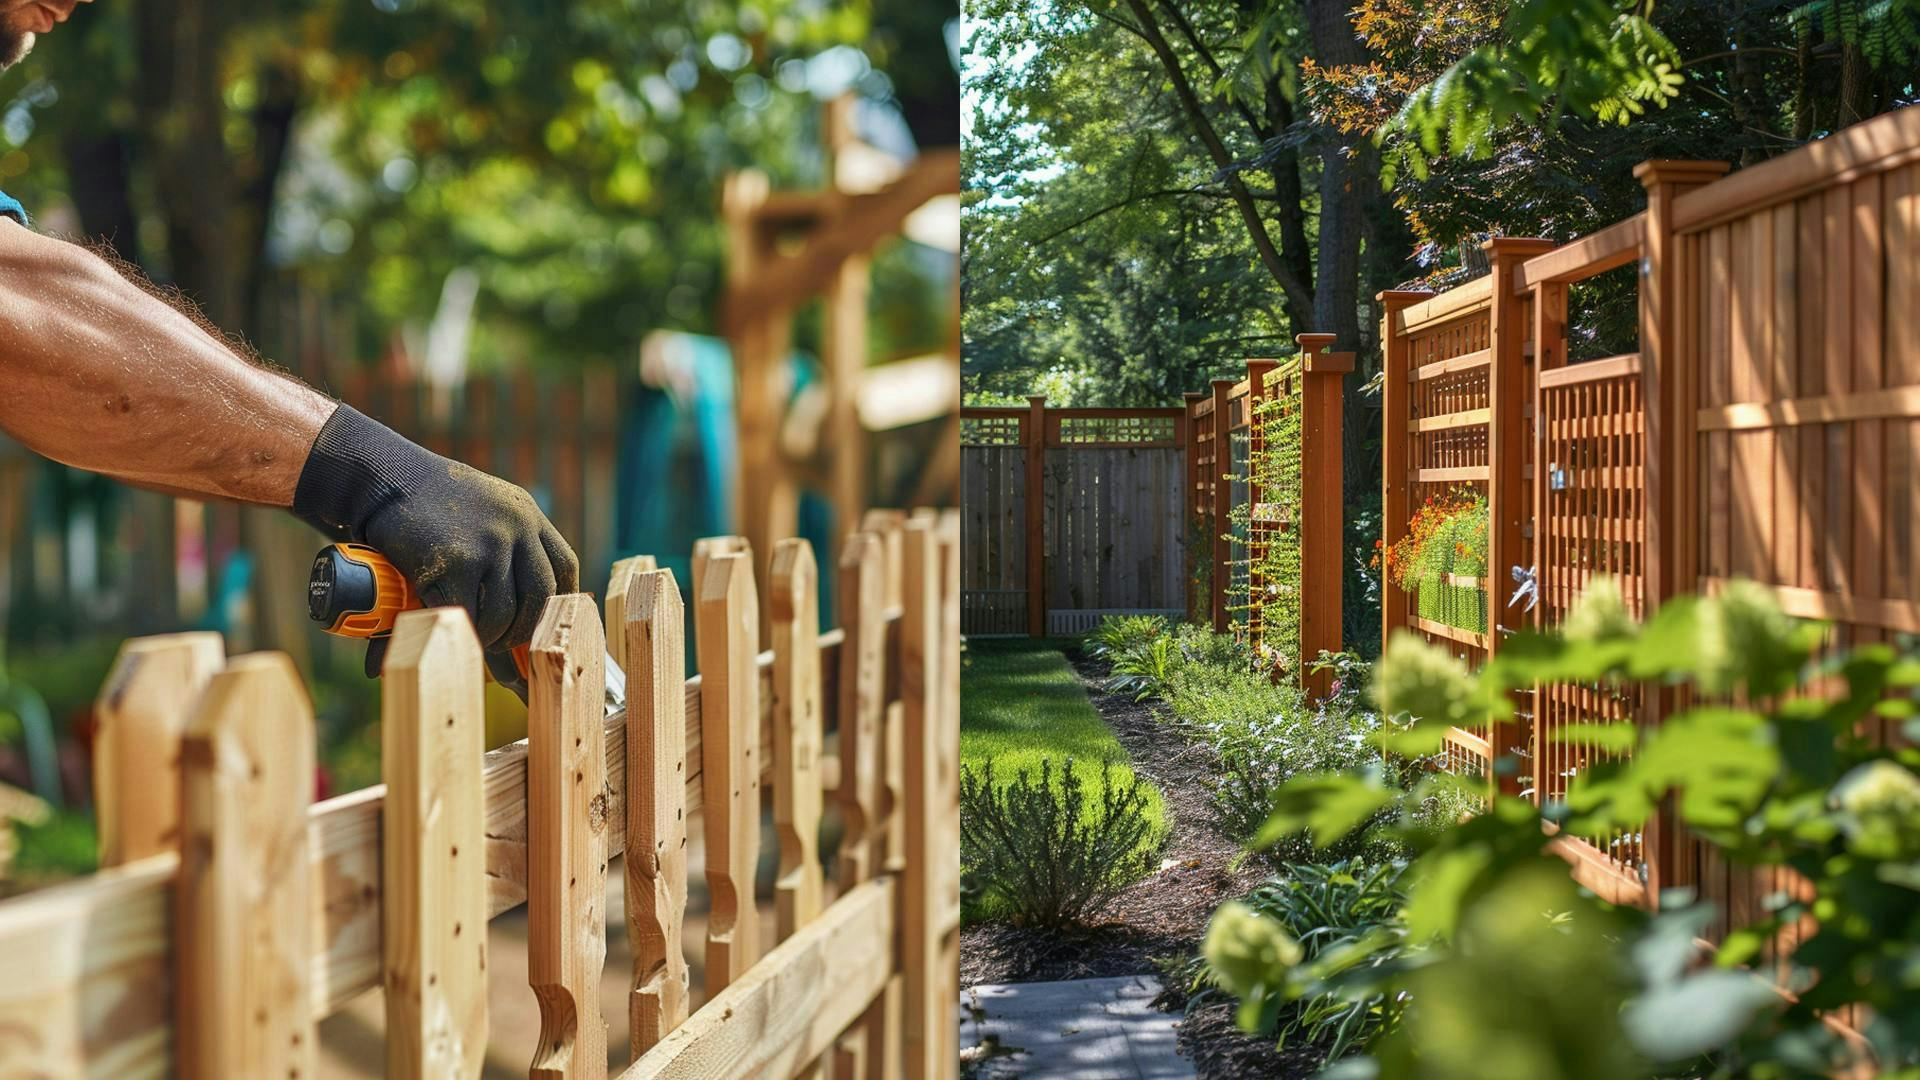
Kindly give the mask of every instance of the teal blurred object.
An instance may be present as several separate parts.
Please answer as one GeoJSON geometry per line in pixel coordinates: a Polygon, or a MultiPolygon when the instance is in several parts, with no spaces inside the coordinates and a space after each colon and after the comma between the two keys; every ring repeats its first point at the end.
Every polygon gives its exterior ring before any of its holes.
{"type": "MultiPolygon", "coordinates": [[[[669,353],[651,380],[629,383],[622,411],[614,548],[617,557],[652,553],[661,567],[672,571],[684,594],[691,590],[691,551],[698,538],[734,533],[733,500],[739,467],[734,414],[734,364],[724,339],[676,333],[669,353]]],[[[819,585],[823,628],[831,626],[834,559],[832,505],[816,492],[802,490],[798,506],[798,533],[812,544],[821,570],[819,585]]],[[[821,376],[813,358],[797,353],[790,357],[792,395],[798,395],[821,376]]]]}

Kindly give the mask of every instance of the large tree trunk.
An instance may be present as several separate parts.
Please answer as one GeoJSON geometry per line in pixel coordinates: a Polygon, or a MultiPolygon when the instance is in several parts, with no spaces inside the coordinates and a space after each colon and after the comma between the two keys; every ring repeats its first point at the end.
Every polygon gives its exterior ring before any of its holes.
{"type": "MultiPolygon", "coordinates": [[[[1328,129],[1318,140],[1322,165],[1320,188],[1321,199],[1312,331],[1336,335],[1335,349],[1359,351],[1365,345],[1359,326],[1360,276],[1364,227],[1371,204],[1379,198],[1379,162],[1374,146],[1363,138],[1350,144],[1328,129]]],[[[1371,57],[1352,27],[1347,0],[1309,0],[1307,7],[1309,36],[1316,59],[1327,66],[1365,64],[1371,57]]],[[[1343,434],[1345,503],[1353,505],[1376,481],[1365,469],[1361,448],[1368,434],[1363,428],[1372,411],[1365,409],[1359,393],[1359,370],[1347,380],[1343,434]]]]}

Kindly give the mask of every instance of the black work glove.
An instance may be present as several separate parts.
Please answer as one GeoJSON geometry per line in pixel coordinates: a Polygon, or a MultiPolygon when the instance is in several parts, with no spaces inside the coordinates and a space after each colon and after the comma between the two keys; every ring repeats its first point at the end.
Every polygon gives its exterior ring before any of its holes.
{"type": "MultiPolygon", "coordinates": [[[[297,485],[292,513],[337,541],[349,540],[371,546],[393,563],[427,606],[461,606],[469,612],[493,678],[525,698],[527,688],[510,655],[513,648],[529,642],[550,596],[578,590],[578,562],[573,551],[523,488],[428,451],[342,403],[318,433],[297,485]]],[[[380,637],[369,642],[365,667],[370,678],[379,675],[389,641],[380,637]]]]}

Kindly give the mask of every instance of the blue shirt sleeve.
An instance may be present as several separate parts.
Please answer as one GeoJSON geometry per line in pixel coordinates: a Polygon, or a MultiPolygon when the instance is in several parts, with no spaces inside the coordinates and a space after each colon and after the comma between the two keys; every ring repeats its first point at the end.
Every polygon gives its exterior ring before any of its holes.
{"type": "Polygon", "coordinates": [[[0,215],[12,217],[23,226],[29,225],[28,216],[22,204],[18,200],[0,191],[0,215]]]}

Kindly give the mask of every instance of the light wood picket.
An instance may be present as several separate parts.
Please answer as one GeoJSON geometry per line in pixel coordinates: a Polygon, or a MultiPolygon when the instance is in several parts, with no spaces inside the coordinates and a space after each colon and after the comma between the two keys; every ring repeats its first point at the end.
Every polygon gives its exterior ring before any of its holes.
{"type": "MultiPolygon", "coordinates": [[[[679,941],[687,897],[686,744],[684,680],[683,607],[670,569],[632,574],[619,606],[625,617],[623,661],[628,680],[626,780],[626,916],[633,957],[630,1003],[630,1051],[636,1060],[687,1018],[689,1003],[689,970],[679,941]]],[[[622,581],[617,567],[609,595],[609,610],[615,608],[613,591],[622,581]]]]}
{"type": "MultiPolygon", "coordinates": [[[[952,1076],[952,973],[902,936],[907,922],[939,927],[957,909],[957,879],[940,865],[957,643],[948,523],[936,513],[876,519],[903,549],[915,537],[923,551],[886,566],[886,542],[877,535],[847,545],[839,570],[848,628],[817,632],[817,569],[804,545],[780,545],[769,582],[768,624],[777,632],[761,653],[751,557],[735,537],[704,542],[696,612],[705,675],[684,679],[679,597],[672,574],[624,561],[607,604],[621,630],[605,634],[590,597],[557,596],[544,613],[534,649],[528,740],[480,755],[479,660],[466,617],[456,610],[411,613],[401,620],[384,687],[383,784],[311,806],[312,712],[284,656],[236,658],[195,695],[195,664],[123,664],[102,701],[163,731],[192,733],[182,744],[183,845],[0,905],[0,1075],[199,1076],[313,1074],[315,1022],[376,985],[386,986],[390,1076],[472,1075],[478,1070],[488,1023],[483,967],[486,921],[529,901],[529,980],[542,1004],[543,1034],[533,1075],[600,1076],[607,1070],[598,983],[604,960],[604,870],[629,838],[628,930],[635,947],[631,1076],[952,1076]],[[767,953],[738,933],[692,1012],[684,955],[687,814],[702,813],[711,871],[739,884],[737,928],[751,926],[760,788],[771,784],[785,859],[775,893],[782,940],[767,953]],[[856,844],[869,853],[836,859],[833,888],[826,888],[815,837],[826,791],[838,802],[865,789],[869,841],[903,825],[937,839],[930,857],[913,844],[856,844]],[[604,716],[604,636],[619,643],[630,710],[604,716]],[[898,778],[889,803],[882,763],[930,763],[898,778]],[[915,597],[917,632],[883,590],[915,597]],[[838,731],[844,764],[820,755],[822,735],[838,731]],[[919,1020],[905,1010],[910,954],[919,1020]]],[[[166,654],[177,642],[133,642],[126,656],[166,654]]]]}
{"type": "Polygon", "coordinates": [[[192,1077],[261,1076],[298,1078],[315,1075],[317,1044],[311,1001],[311,875],[306,853],[315,746],[312,708],[294,667],[284,654],[258,653],[234,658],[209,682],[190,721],[182,753],[182,859],[175,896],[176,1029],[181,1073],[192,1077]]]}
{"type": "Polygon", "coordinates": [[[383,675],[382,768],[387,793],[382,803],[383,956],[386,1015],[386,1077],[427,1078],[476,1075],[484,1062],[488,1029],[486,983],[487,951],[482,772],[485,721],[480,647],[467,614],[457,607],[405,612],[397,620],[383,675]]]}
{"type": "Polygon", "coordinates": [[[751,721],[759,712],[759,686],[750,659],[758,654],[757,601],[753,582],[751,552],[712,554],[696,571],[700,578],[695,626],[702,669],[704,809],[706,818],[707,878],[711,897],[705,973],[709,999],[747,970],[758,956],[758,913],[753,888],[759,848],[760,776],[758,726],[751,721]]]}
{"type": "Polygon", "coordinates": [[[93,756],[101,866],[114,866],[178,849],[180,804],[180,753],[186,721],[196,697],[226,660],[221,635],[209,631],[139,638],[122,646],[96,704],[97,728],[93,756]]]}
{"type": "Polygon", "coordinates": [[[770,600],[774,673],[773,811],[779,846],[778,877],[775,884],[777,935],[783,941],[817,916],[822,902],[823,880],[817,847],[823,800],[819,772],[822,741],[821,669],[818,646],[818,570],[811,547],[804,539],[781,540],[774,551],[770,600]]]}
{"type": "Polygon", "coordinates": [[[529,688],[529,748],[527,770],[529,979],[541,1007],[541,1035],[530,1074],[537,1080],[604,1077],[606,1070],[606,1025],[599,1008],[598,985],[605,961],[604,910],[611,801],[607,794],[604,741],[604,639],[598,612],[586,594],[570,594],[550,600],[532,640],[529,688]]]}

